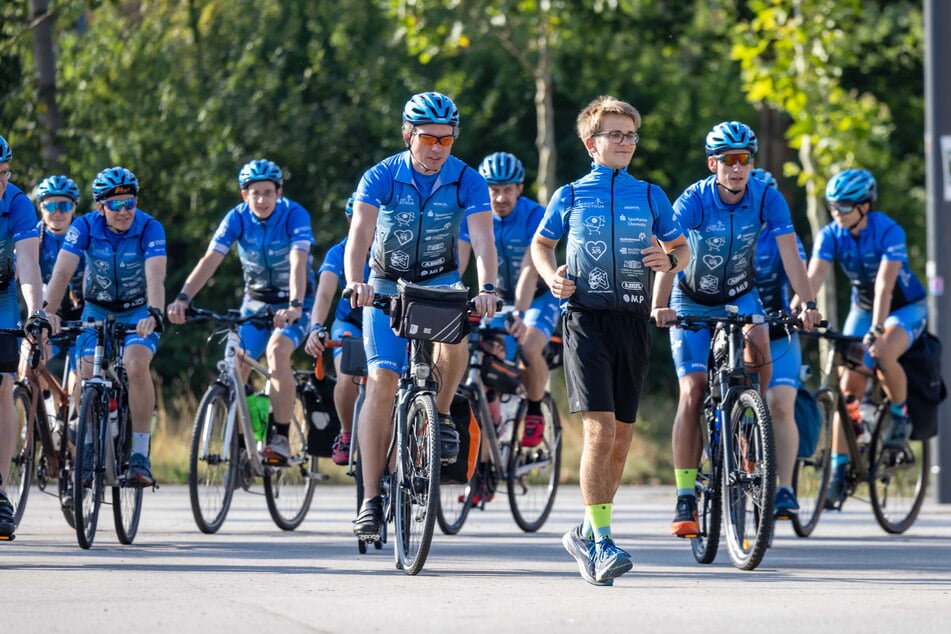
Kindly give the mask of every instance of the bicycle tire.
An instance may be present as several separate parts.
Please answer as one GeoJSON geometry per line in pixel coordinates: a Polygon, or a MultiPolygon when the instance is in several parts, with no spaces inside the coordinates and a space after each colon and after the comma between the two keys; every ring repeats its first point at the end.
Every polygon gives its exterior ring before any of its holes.
{"type": "Polygon", "coordinates": [[[31,389],[21,384],[15,384],[13,392],[16,428],[11,464],[7,467],[4,482],[9,499],[14,508],[14,527],[18,526],[26,509],[36,465],[39,445],[37,441],[36,426],[39,420],[36,411],[32,412],[33,423],[31,426],[31,389]]]}
{"type": "Polygon", "coordinates": [[[831,476],[831,445],[834,413],[835,409],[833,392],[828,388],[820,388],[815,394],[821,417],[820,433],[815,450],[811,456],[797,458],[794,468],[793,479],[793,488],[800,507],[798,513],[792,514],[791,519],[794,532],[800,537],[805,538],[811,535],[818,523],[825,504],[826,494],[831,476]]]}
{"type": "Polygon", "coordinates": [[[310,418],[302,393],[298,390],[295,394],[295,403],[288,433],[290,455],[286,466],[273,467],[266,466],[264,476],[264,488],[269,514],[277,526],[283,530],[293,530],[300,526],[309,511],[314,495],[317,483],[318,457],[307,454],[307,428],[310,418]]]}
{"type": "Polygon", "coordinates": [[[409,575],[416,575],[422,570],[428,555],[433,537],[439,493],[440,448],[438,440],[439,421],[433,396],[427,392],[413,397],[408,409],[405,421],[397,433],[397,450],[396,477],[389,493],[393,496],[397,567],[409,575]]]}
{"type": "MultiPolygon", "coordinates": [[[[351,437],[351,443],[353,447],[353,476],[355,480],[356,506],[356,513],[359,514],[365,495],[365,489],[362,471],[362,464],[360,460],[360,455],[358,439],[356,433],[353,433],[351,437]]],[[[359,554],[366,554],[367,550],[366,541],[358,538],[356,540],[359,554]]]]}
{"type": "Polygon", "coordinates": [[[721,532],[722,510],[722,500],[720,470],[722,456],[719,442],[711,443],[709,426],[705,423],[701,425],[704,450],[699,464],[695,484],[697,507],[698,535],[691,539],[691,547],[695,560],[701,564],[711,564],[715,559],[718,551],[721,532]]]}
{"type": "Polygon", "coordinates": [[[908,530],[916,520],[927,492],[928,477],[930,469],[930,441],[907,441],[902,449],[884,448],[883,439],[891,418],[890,407],[880,407],[880,412],[870,444],[869,488],[870,502],[878,524],[889,534],[901,534],[908,530]]]}
{"type": "Polygon", "coordinates": [[[189,457],[188,483],[190,503],[193,517],[200,531],[207,534],[213,534],[221,528],[228,514],[235,489],[240,458],[239,449],[239,434],[232,428],[228,457],[225,461],[225,441],[228,431],[229,410],[232,406],[233,394],[229,387],[221,383],[214,383],[206,391],[199,404],[194,422],[189,457]]]}
{"type": "MultiPolygon", "coordinates": [[[[559,487],[563,430],[557,408],[550,394],[546,393],[541,403],[545,426],[543,439],[536,447],[523,447],[517,442],[513,443],[509,461],[506,480],[510,509],[517,525],[525,532],[535,532],[545,524],[551,512],[559,487]]],[[[521,429],[524,425],[524,414],[517,426],[515,438],[522,438],[521,429]]]]}
{"type": "Polygon", "coordinates": [[[60,470],[58,482],[58,494],[60,502],[60,509],[69,527],[75,530],[75,515],[73,509],[73,497],[74,457],[75,453],[74,444],[69,439],[69,435],[64,432],[61,442],[66,445],[60,449],[60,470]]]}
{"type": "Polygon", "coordinates": [[[463,484],[441,482],[439,488],[439,499],[436,510],[436,520],[442,533],[448,535],[454,535],[458,534],[465,522],[471,508],[476,488],[476,474],[470,480],[463,484]]]}
{"type": "MultiPolygon", "coordinates": [[[[132,544],[136,536],[141,516],[143,495],[143,486],[125,486],[124,478],[120,478],[117,486],[112,486],[112,499],[114,524],[119,542],[124,545],[132,544]]],[[[123,402],[119,412],[120,432],[115,441],[115,453],[118,473],[123,474],[127,473],[132,452],[132,431],[131,416],[126,398],[123,402]]]]}
{"type": "Polygon", "coordinates": [[[724,458],[721,473],[724,520],[724,534],[732,562],[738,569],[753,570],[758,566],[771,542],[776,482],[774,440],[769,412],[760,394],[755,389],[744,389],[736,394],[729,402],[729,425],[725,432],[730,436],[724,444],[724,458]],[[731,451],[728,460],[725,451],[731,451]]]}
{"type": "Polygon", "coordinates": [[[84,549],[88,549],[92,546],[96,532],[100,507],[104,497],[104,471],[103,466],[104,456],[103,431],[109,432],[106,419],[108,411],[103,400],[102,388],[95,385],[83,387],[77,431],[76,454],[76,465],[73,482],[75,527],[78,543],[84,549]],[[84,471],[83,466],[88,461],[93,467],[88,487],[83,485],[84,471]],[[85,438],[90,438],[91,442],[86,442],[85,438]],[[87,458],[91,451],[91,458],[87,458]]]}

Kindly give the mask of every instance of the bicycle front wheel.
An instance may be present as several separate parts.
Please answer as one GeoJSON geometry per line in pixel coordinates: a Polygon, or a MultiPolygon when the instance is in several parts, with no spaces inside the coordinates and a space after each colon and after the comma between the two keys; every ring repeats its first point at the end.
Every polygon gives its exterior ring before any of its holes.
{"type": "MultiPolygon", "coordinates": [[[[559,484],[561,461],[562,428],[557,408],[550,394],[546,394],[541,403],[542,414],[545,421],[544,435],[540,443],[533,447],[524,447],[516,442],[513,446],[509,462],[507,478],[507,488],[511,512],[517,525],[525,532],[535,532],[544,525],[552,509],[559,484]]],[[[524,426],[524,417],[519,426],[524,426]]],[[[522,437],[520,433],[515,438],[522,437]]]]}
{"type": "Polygon", "coordinates": [[[86,386],[82,392],[76,442],[76,467],[74,471],[73,492],[74,498],[73,505],[76,533],[79,545],[84,549],[90,548],[95,538],[100,507],[104,497],[104,449],[102,433],[106,421],[107,409],[104,405],[101,388],[97,386],[86,386]]]}
{"type": "Polygon", "coordinates": [[[753,570],[759,565],[771,540],[773,524],[773,510],[776,484],[774,440],[770,416],[760,394],[754,389],[745,389],[737,394],[730,407],[730,417],[726,440],[723,444],[724,454],[722,473],[722,486],[725,536],[731,558],[735,567],[745,570],[753,570]]]}
{"type": "Polygon", "coordinates": [[[709,426],[705,423],[701,425],[703,435],[702,439],[704,448],[698,468],[695,484],[697,507],[697,515],[699,534],[691,539],[691,548],[696,561],[702,564],[711,564],[715,559],[718,551],[721,528],[722,510],[722,501],[720,471],[721,467],[720,438],[712,439],[709,426]]]}
{"type": "Polygon", "coordinates": [[[268,510],[275,524],[283,530],[294,530],[303,522],[311,505],[317,482],[317,457],[307,454],[307,427],[310,423],[309,416],[302,395],[298,392],[295,398],[295,405],[288,433],[290,453],[286,466],[274,467],[266,466],[264,478],[264,487],[268,510]]]}
{"type": "Polygon", "coordinates": [[[872,438],[870,448],[872,458],[869,471],[869,490],[871,505],[877,521],[883,530],[891,534],[901,534],[913,525],[919,513],[927,491],[927,481],[930,468],[930,441],[909,441],[900,449],[885,448],[883,444],[883,437],[890,426],[891,417],[890,408],[883,407],[872,438]]]}
{"type": "Polygon", "coordinates": [[[38,448],[35,425],[31,423],[31,418],[36,418],[35,412],[31,412],[31,394],[27,387],[17,384],[13,389],[16,429],[11,463],[6,469],[6,475],[4,482],[9,499],[14,508],[14,523],[18,526],[26,508],[36,463],[38,448]]]}
{"type": "MultiPolygon", "coordinates": [[[[121,544],[128,545],[132,544],[137,533],[142,509],[143,490],[142,486],[129,486],[124,482],[124,478],[120,478],[117,486],[112,486],[112,496],[114,523],[118,539],[121,544]]],[[[123,474],[127,473],[129,468],[129,461],[132,451],[132,431],[130,414],[126,404],[120,414],[123,428],[115,442],[115,454],[117,461],[118,473],[123,474]]]]}
{"type": "Polygon", "coordinates": [[[835,409],[832,392],[827,388],[822,388],[815,394],[821,417],[821,427],[815,450],[811,456],[797,459],[794,469],[793,480],[793,488],[800,507],[799,512],[790,516],[794,531],[800,537],[808,537],[814,531],[824,507],[826,493],[831,476],[831,452],[832,422],[835,409]]]}
{"type": "Polygon", "coordinates": [[[239,461],[238,434],[233,432],[227,441],[229,410],[232,404],[232,393],[226,385],[215,383],[208,388],[199,404],[193,428],[189,459],[188,485],[192,514],[197,526],[203,533],[212,534],[220,529],[229,511],[235,487],[239,461]]]}
{"type": "Polygon", "coordinates": [[[390,492],[395,506],[395,522],[397,566],[410,575],[418,574],[422,569],[428,555],[433,535],[439,491],[440,451],[438,440],[439,422],[433,397],[428,394],[421,394],[413,398],[407,414],[404,428],[397,432],[397,471],[394,486],[390,492]]]}

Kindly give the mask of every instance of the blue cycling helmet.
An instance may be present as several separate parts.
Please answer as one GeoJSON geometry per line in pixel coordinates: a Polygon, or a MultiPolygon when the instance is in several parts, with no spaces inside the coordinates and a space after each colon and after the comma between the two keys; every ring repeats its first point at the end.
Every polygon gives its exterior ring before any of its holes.
{"type": "Polygon", "coordinates": [[[479,172],[486,180],[489,185],[520,184],[524,182],[525,172],[522,164],[513,154],[502,152],[496,152],[485,157],[479,167],[479,172]]]}
{"type": "Polygon", "coordinates": [[[828,181],[825,191],[825,197],[828,202],[838,202],[858,204],[865,202],[874,202],[877,197],[877,186],[875,178],[869,171],[862,169],[849,169],[836,174],[828,181]]]}
{"type": "Polygon", "coordinates": [[[767,170],[759,168],[755,168],[750,171],[750,178],[754,178],[765,182],[769,187],[778,188],[778,183],[776,178],[767,170]]]}
{"type": "Polygon", "coordinates": [[[92,190],[94,199],[97,203],[116,195],[131,194],[136,195],[139,189],[139,182],[133,173],[125,168],[116,166],[101,171],[95,178],[92,184],[92,190]]]}
{"type": "Polygon", "coordinates": [[[80,194],[79,189],[75,182],[66,176],[58,175],[46,177],[36,188],[36,200],[41,201],[53,196],[63,196],[69,198],[74,202],[78,202],[80,194]]]}
{"type": "Polygon", "coordinates": [[[755,133],[747,125],[737,121],[728,121],[717,124],[706,136],[705,147],[707,156],[719,155],[728,150],[747,150],[755,155],[758,149],[758,144],[755,133]]]}
{"type": "Polygon", "coordinates": [[[11,160],[13,155],[12,150],[8,142],[3,138],[5,137],[0,136],[0,163],[6,163],[11,160]]]}
{"type": "Polygon", "coordinates": [[[457,128],[459,124],[459,113],[453,101],[447,96],[437,92],[427,92],[414,95],[405,105],[403,113],[403,121],[412,125],[433,124],[447,124],[457,128]]]}
{"type": "Polygon", "coordinates": [[[239,183],[242,189],[247,189],[252,183],[266,181],[273,182],[278,188],[282,187],[283,181],[283,175],[281,169],[274,163],[266,159],[259,159],[251,161],[243,166],[239,173],[238,178],[239,183]]]}
{"type": "Polygon", "coordinates": [[[348,220],[352,218],[353,212],[353,207],[355,200],[352,195],[348,200],[346,204],[345,211],[346,216],[348,220]]]}

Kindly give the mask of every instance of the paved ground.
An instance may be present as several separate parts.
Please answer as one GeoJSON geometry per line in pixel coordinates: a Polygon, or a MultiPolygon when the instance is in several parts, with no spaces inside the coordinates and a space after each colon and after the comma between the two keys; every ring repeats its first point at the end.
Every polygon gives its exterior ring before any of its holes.
{"type": "Polygon", "coordinates": [[[549,632],[732,632],[947,632],[951,618],[951,508],[928,501],[917,524],[903,536],[889,536],[879,529],[867,504],[850,500],[842,513],[825,516],[811,539],[797,539],[788,524],[779,527],[774,544],[756,572],[736,571],[723,550],[714,565],[695,564],[688,543],[665,535],[673,508],[673,493],[667,488],[624,487],[619,493],[615,521],[617,542],[635,553],[635,569],[608,589],[585,584],[560,544],[560,535],[581,517],[578,487],[563,487],[549,522],[538,534],[523,534],[512,521],[504,496],[472,514],[459,536],[437,536],[424,572],[413,578],[394,568],[391,544],[361,556],[348,532],[354,501],[349,486],[321,486],[309,516],[298,531],[283,533],[270,522],[263,497],[240,492],[220,534],[203,535],[194,527],[185,487],[168,487],[148,493],[137,543],[124,547],[116,541],[109,507],[104,507],[94,548],[81,551],[51,497],[34,492],[15,542],[0,544],[2,632],[176,632],[549,632]]]}

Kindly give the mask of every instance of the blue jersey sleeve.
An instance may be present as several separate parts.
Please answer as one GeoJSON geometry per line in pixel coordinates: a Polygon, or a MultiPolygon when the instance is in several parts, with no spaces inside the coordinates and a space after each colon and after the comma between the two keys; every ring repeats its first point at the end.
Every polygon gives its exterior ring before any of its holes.
{"type": "Polygon", "coordinates": [[[312,228],[309,215],[305,209],[297,203],[290,203],[290,215],[288,227],[291,238],[291,248],[295,250],[300,250],[309,252],[314,242],[312,228]]]}
{"type": "Polygon", "coordinates": [[[73,220],[67,232],[61,249],[82,258],[85,251],[88,247],[90,239],[89,227],[89,223],[85,215],[73,220]]]}
{"type": "Polygon", "coordinates": [[[883,234],[881,240],[882,257],[887,260],[908,263],[907,247],[905,230],[898,223],[893,223],[883,234]]]}
{"type": "Polygon", "coordinates": [[[570,196],[570,186],[561,186],[553,195],[547,207],[539,225],[536,235],[555,241],[559,241],[564,235],[566,228],[566,224],[567,214],[570,208],[571,201],[566,198],[570,196]]]}
{"type": "Polygon", "coordinates": [[[160,256],[166,256],[166,234],[163,226],[160,221],[153,217],[151,222],[147,223],[144,228],[142,240],[144,259],[160,256]]]}
{"type": "Polygon", "coordinates": [[[344,262],[345,240],[329,248],[322,263],[317,272],[318,276],[325,271],[337,275],[342,281],[345,277],[344,270],[344,262]]]}
{"type": "Polygon", "coordinates": [[[219,225],[209,245],[209,249],[223,254],[227,254],[233,244],[238,240],[241,230],[241,221],[239,217],[240,210],[240,206],[232,209],[227,213],[219,225]]]}
{"type": "Polygon", "coordinates": [[[476,213],[491,211],[491,205],[487,183],[484,177],[477,171],[471,168],[467,168],[462,171],[459,187],[459,194],[460,200],[465,208],[465,218],[476,213]]]}
{"type": "Polygon", "coordinates": [[[393,176],[383,163],[379,163],[365,171],[353,195],[355,200],[368,203],[379,208],[391,197],[393,189],[393,176]]]}
{"type": "Polygon", "coordinates": [[[653,231],[660,241],[668,242],[683,234],[681,227],[674,219],[674,210],[665,192],[659,187],[654,186],[649,188],[649,192],[651,205],[655,215],[655,219],[653,225],[653,231]]]}
{"type": "Polygon", "coordinates": [[[833,230],[834,223],[830,223],[822,228],[817,236],[813,247],[812,258],[829,262],[835,261],[836,245],[836,239],[833,230]]]}
{"type": "Polygon", "coordinates": [[[767,224],[770,233],[774,237],[794,232],[794,227],[792,222],[791,213],[784,197],[774,188],[767,186],[764,193],[763,210],[763,220],[767,224]]]}
{"type": "Polygon", "coordinates": [[[37,222],[36,211],[29,199],[26,195],[18,195],[13,197],[12,203],[8,215],[8,225],[10,233],[15,243],[26,239],[39,237],[39,232],[37,228],[37,222]]]}

